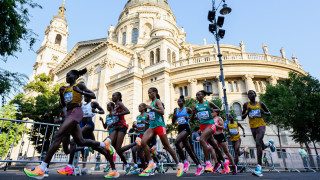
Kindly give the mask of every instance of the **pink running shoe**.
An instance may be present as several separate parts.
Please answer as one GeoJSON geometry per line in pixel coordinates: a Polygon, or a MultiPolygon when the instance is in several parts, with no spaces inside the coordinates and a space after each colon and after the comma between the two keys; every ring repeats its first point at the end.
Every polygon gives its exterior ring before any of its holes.
{"type": "Polygon", "coordinates": [[[184,163],[183,173],[184,172],[185,174],[188,170],[190,166],[190,164],[191,163],[188,162],[184,163]]]}
{"type": "Polygon", "coordinates": [[[217,172],[221,166],[221,164],[220,163],[216,163],[213,169],[214,172],[217,172]]]}
{"type": "Polygon", "coordinates": [[[195,176],[199,176],[200,175],[204,172],[204,167],[202,166],[199,168],[197,168],[197,173],[196,171],[195,176]]]}
{"type": "Polygon", "coordinates": [[[211,163],[207,163],[205,168],[205,172],[213,172],[213,168],[211,163]]]}
{"type": "Polygon", "coordinates": [[[56,171],[60,174],[65,175],[72,175],[73,173],[73,168],[70,168],[68,165],[62,169],[56,171]]]}
{"type": "Polygon", "coordinates": [[[227,159],[225,159],[225,161],[224,165],[225,171],[226,173],[230,173],[230,168],[229,167],[230,161],[227,159]]]}

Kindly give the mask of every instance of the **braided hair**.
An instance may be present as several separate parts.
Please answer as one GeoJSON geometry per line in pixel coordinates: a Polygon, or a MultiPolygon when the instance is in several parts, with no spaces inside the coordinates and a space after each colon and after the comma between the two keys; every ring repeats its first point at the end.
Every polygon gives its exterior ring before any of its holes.
{"type": "Polygon", "coordinates": [[[75,79],[77,79],[83,75],[87,72],[87,70],[85,67],[84,69],[77,71],[79,70],[71,70],[70,72],[75,75],[76,75],[77,78],[75,79]]]}

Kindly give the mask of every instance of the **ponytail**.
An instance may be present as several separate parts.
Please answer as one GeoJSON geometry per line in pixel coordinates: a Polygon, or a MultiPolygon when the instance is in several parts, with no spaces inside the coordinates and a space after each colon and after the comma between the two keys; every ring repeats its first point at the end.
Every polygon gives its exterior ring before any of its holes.
{"type": "Polygon", "coordinates": [[[198,91],[201,93],[205,96],[209,94],[204,90],[200,90],[202,91],[198,91]]]}
{"type": "Polygon", "coordinates": [[[81,76],[85,74],[86,74],[87,70],[85,67],[84,69],[77,71],[79,70],[71,70],[70,72],[75,75],[78,77],[75,79],[77,79],[81,76]]]}
{"type": "Polygon", "coordinates": [[[144,109],[146,113],[147,111],[147,107],[145,103],[141,103],[140,105],[146,109],[144,109]]]}

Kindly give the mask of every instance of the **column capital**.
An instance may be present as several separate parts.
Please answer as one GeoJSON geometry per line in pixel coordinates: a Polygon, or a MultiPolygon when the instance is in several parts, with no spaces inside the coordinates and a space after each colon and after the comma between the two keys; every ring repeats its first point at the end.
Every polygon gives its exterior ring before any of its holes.
{"type": "Polygon", "coordinates": [[[88,73],[89,75],[93,75],[94,73],[94,68],[95,70],[94,66],[92,66],[88,68],[88,73]]]}
{"type": "Polygon", "coordinates": [[[253,76],[255,75],[247,74],[243,76],[242,79],[243,80],[251,80],[255,77],[253,76]]]}
{"type": "Polygon", "coordinates": [[[100,60],[99,65],[100,65],[102,69],[107,68],[107,67],[112,69],[113,67],[114,69],[115,64],[113,60],[111,60],[108,58],[102,58],[104,59],[100,60]]]}
{"type": "Polygon", "coordinates": [[[193,78],[189,78],[188,81],[188,82],[192,84],[196,84],[197,83],[197,79],[193,78]]]}

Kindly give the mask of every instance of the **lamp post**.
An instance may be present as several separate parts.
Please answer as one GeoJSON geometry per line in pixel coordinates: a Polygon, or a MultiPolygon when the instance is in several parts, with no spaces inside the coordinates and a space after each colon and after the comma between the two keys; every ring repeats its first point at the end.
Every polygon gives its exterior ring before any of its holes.
{"type": "MultiPolygon", "coordinates": [[[[217,10],[219,7],[219,5],[217,9],[215,7],[215,0],[212,0],[212,9],[208,14],[208,20],[212,23],[210,24],[209,25],[209,30],[215,37],[217,43],[218,55],[220,67],[220,74],[219,81],[222,82],[223,92],[224,93],[223,100],[223,104],[225,105],[226,115],[226,120],[227,122],[229,118],[228,116],[229,112],[229,108],[227,99],[225,82],[224,77],[223,67],[222,62],[222,55],[220,49],[220,45],[219,41],[224,38],[225,32],[225,30],[220,28],[224,27],[223,26],[224,22],[224,16],[218,16],[218,18],[216,18],[216,14],[217,10]]],[[[228,7],[224,0],[220,1],[223,2],[223,6],[219,13],[222,15],[226,15],[228,14],[233,10],[229,7],[228,7]]]]}

